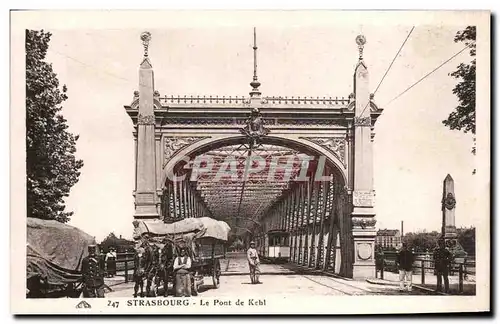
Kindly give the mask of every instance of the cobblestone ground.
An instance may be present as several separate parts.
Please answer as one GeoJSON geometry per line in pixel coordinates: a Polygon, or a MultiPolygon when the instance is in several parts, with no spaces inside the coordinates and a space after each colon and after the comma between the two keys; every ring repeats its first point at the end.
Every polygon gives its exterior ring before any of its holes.
{"type": "MultiPolygon", "coordinates": [[[[251,285],[248,273],[248,265],[244,254],[229,254],[225,260],[221,260],[222,274],[219,288],[215,289],[212,284],[212,278],[205,277],[205,283],[200,289],[200,296],[211,297],[224,297],[237,295],[240,297],[261,295],[266,296],[313,296],[346,295],[419,295],[424,294],[415,289],[411,293],[405,292],[398,292],[398,286],[372,284],[365,281],[358,281],[333,277],[318,273],[298,272],[288,265],[266,264],[261,264],[261,284],[251,285]]],[[[106,297],[133,297],[133,284],[129,283],[112,286],[114,291],[106,294],[106,297]]]]}

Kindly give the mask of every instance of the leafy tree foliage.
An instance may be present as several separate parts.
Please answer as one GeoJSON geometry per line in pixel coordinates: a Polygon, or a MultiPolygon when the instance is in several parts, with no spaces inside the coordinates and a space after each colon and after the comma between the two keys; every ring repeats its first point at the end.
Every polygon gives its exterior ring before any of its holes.
{"type": "MultiPolygon", "coordinates": [[[[406,233],[403,240],[412,248],[417,252],[433,251],[437,246],[438,241],[441,236],[441,232],[433,231],[432,232],[406,233]]],[[[474,226],[469,228],[457,228],[457,239],[459,243],[467,253],[469,255],[475,255],[475,230],[474,226]]]]}
{"type": "Polygon", "coordinates": [[[468,64],[462,63],[458,65],[457,70],[449,75],[455,78],[455,79],[460,80],[453,90],[453,93],[459,98],[459,104],[453,112],[449,115],[447,119],[443,121],[443,124],[454,130],[462,130],[466,133],[471,132],[475,135],[476,129],[476,115],[475,111],[476,87],[476,61],[475,57],[476,53],[476,26],[469,26],[464,30],[457,32],[454,41],[457,42],[461,42],[470,47],[470,56],[474,59],[468,64]]]}
{"type": "Polygon", "coordinates": [[[470,257],[470,255],[475,255],[475,230],[474,226],[469,228],[458,228],[457,230],[458,238],[457,236],[458,241],[463,248],[467,253],[470,257]]]}
{"type": "Polygon", "coordinates": [[[114,233],[110,233],[101,243],[100,245],[100,249],[104,251],[104,254],[108,252],[110,247],[111,247],[115,248],[117,252],[124,252],[128,250],[133,248],[135,246],[135,242],[130,240],[125,239],[121,237],[117,237],[114,233]]]}
{"type": "Polygon", "coordinates": [[[243,241],[239,238],[235,238],[231,243],[229,247],[229,250],[234,251],[241,250],[245,248],[245,245],[243,241]]]}
{"type": "Polygon", "coordinates": [[[25,36],[26,64],[26,131],[27,167],[27,216],[44,219],[54,219],[63,223],[68,221],[73,212],[66,212],[64,198],[68,196],[72,186],[77,183],[84,161],[75,158],[77,136],[69,132],[67,122],[61,114],[62,104],[67,98],[65,84],[60,90],[58,78],[51,65],[45,61],[51,34],[43,31],[26,30],[25,36]]]}
{"type": "Polygon", "coordinates": [[[433,232],[405,233],[403,241],[409,245],[410,248],[414,249],[415,252],[428,252],[432,251],[437,247],[437,243],[441,233],[435,231],[431,231],[433,232]]]}

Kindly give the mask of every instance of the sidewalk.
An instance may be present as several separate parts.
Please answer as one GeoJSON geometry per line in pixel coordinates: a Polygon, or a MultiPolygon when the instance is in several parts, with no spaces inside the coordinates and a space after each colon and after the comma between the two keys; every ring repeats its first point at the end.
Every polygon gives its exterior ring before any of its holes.
{"type": "MultiPolygon", "coordinates": [[[[426,283],[422,284],[422,279],[420,273],[416,274],[413,274],[412,279],[413,286],[417,289],[423,290],[429,292],[445,295],[444,293],[439,293],[435,292],[437,284],[437,276],[430,273],[425,275],[425,282],[426,283]]],[[[377,278],[371,279],[367,279],[367,281],[374,284],[394,286],[399,286],[399,274],[391,272],[384,272],[384,279],[377,278]]],[[[475,295],[475,276],[469,276],[469,278],[463,282],[463,295],[475,295]]],[[[451,295],[459,294],[459,276],[449,276],[450,292],[451,295]]]]}
{"type": "MultiPolygon", "coordinates": [[[[433,285],[437,285],[437,276],[430,273],[426,273],[425,278],[425,284],[433,285]]],[[[384,279],[390,281],[399,282],[399,274],[391,272],[384,272],[384,279]]],[[[421,274],[417,273],[412,275],[412,282],[415,284],[422,284],[421,278],[421,274]]],[[[459,276],[449,276],[449,281],[450,285],[459,283],[459,276]]],[[[472,275],[466,281],[464,278],[464,284],[475,284],[475,279],[472,275]]]]}

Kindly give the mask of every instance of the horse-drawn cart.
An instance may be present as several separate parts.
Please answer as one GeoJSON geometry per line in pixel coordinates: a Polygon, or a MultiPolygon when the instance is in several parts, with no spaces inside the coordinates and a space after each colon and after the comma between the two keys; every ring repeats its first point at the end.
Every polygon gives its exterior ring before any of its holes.
{"type": "Polygon", "coordinates": [[[193,274],[192,279],[192,291],[194,295],[196,295],[200,286],[204,284],[204,277],[210,277],[213,287],[217,289],[220,285],[221,265],[220,259],[225,258],[225,249],[224,242],[213,238],[201,238],[195,241],[192,269],[193,274]]]}
{"type": "MultiPolygon", "coordinates": [[[[152,285],[155,286],[152,290],[157,292],[162,280],[164,292],[168,287],[168,282],[175,283],[174,272],[172,267],[174,258],[178,255],[181,247],[187,248],[188,254],[192,260],[190,272],[191,274],[191,291],[193,295],[197,295],[200,287],[204,282],[205,278],[209,277],[214,288],[220,287],[221,264],[220,259],[225,258],[225,243],[227,242],[230,228],[225,222],[206,217],[201,218],[190,218],[170,224],[157,220],[153,221],[134,221],[134,238],[139,241],[139,245],[155,245],[161,247],[162,251],[159,258],[162,261],[158,263],[158,267],[165,269],[162,275],[156,275],[156,280],[152,279],[152,285]]],[[[154,267],[149,266],[149,268],[154,269],[154,267]]],[[[154,273],[160,273],[158,270],[154,273]]]]}

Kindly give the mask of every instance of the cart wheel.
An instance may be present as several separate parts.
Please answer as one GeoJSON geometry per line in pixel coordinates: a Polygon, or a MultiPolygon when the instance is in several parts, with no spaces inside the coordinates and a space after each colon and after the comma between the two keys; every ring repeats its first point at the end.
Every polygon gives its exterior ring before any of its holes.
{"type": "Polygon", "coordinates": [[[214,264],[212,268],[212,273],[213,285],[216,289],[220,287],[220,264],[217,259],[217,262],[215,263],[214,264]]]}

